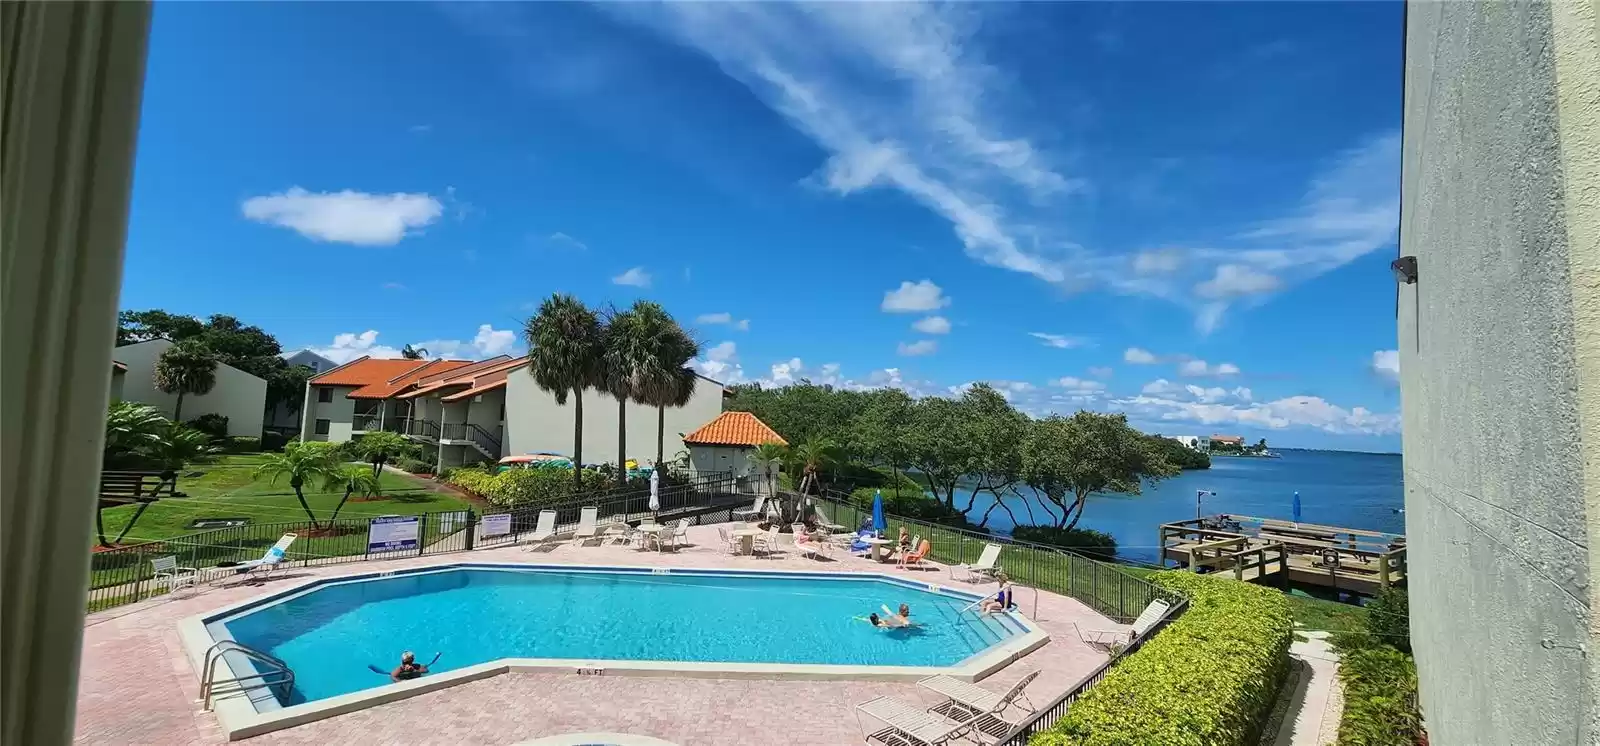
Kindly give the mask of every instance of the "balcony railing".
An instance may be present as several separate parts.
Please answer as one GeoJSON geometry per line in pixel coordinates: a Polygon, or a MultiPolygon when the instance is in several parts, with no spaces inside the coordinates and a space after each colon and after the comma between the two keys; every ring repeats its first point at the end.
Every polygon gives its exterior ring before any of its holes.
{"type": "Polygon", "coordinates": [[[381,418],[379,414],[375,413],[369,414],[358,413],[353,415],[352,422],[352,430],[358,432],[371,431],[380,429],[381,418]]]}
{"type": "Polygon", "coordinates": [[[410,419],[405,421],[405,426],[401,432],[407,435],[434,441],[440,440],[440,427],[435,421],[423,419],[410,419]]]}
{"type": "Polygon", "coordinates": [[[471,442],[484,452],[492,456],[498,457],[501,445],[499,439],[489,433],[482,427],[474,424],[462,423],[447,423],[440,426],[441,440],[462,441],[471,442]]]}

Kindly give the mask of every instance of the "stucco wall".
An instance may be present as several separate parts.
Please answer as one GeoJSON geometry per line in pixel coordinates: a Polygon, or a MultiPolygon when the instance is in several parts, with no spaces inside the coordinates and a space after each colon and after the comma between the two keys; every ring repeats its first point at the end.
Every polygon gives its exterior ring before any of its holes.
{"type": "MultiPolygon", "coordinates": [[[[202,415],[214,413],[228,417],[228,431],[231,436],[257,437],[261,436],[265,409],[266,382],[258,377],[224,364],[218,364],[215,373],[215,387],[205,395],[184,395],[180,417],[186,422],[202,415]]],[[[161,339],[122,346],[115,349],[112,356],[129,367],[124,379],[122,394],[124,400],[155,406],[170,418],[173,414],[179,397],[162,392],[155,386],[154,375],[155,365],[161,354],[174,343],[161,339]]]]}
{"type": "MultiPolygon", "coordinates": [[[[525,368],[511,372],[506,390],[506,423],[505,456],[544,451],[572,455],[573,418],[571,397],[566,405],[557,405],[553,396],[539,389],[525,368]]],[[[582,459],[588,463],[614,463],[617,459],[617,404],[611,397],[592,390],[584,395],[584,438],[582,459]]],[[[721,413],[723,388],[715,383],[701,378],[694,396],[685,407],[666,409],[665,456],[669,460],[684,450],[681,435],[696,429],[721,413]]],[[[626,410],[628,456],[643,464],[656,459],[657,414],[655,408],[629,403],[626,410]]]]}
{"type": "Polygon", "coordinates": [[[1418,257],[1420,282],[1400,289],[1398,320],[1413,641],[1421,678],[1421,704],[1435,745],[1591,743],[1594,705],[1581,646],[1590,645],[1588,526],[1595,521],[1584,486],[1584,460],[1600,443],[1584,436],[1580,413],[1599,382],[1579,375],[1578,342],[1600,335],[1600,316],[1575,316],[1572,264],[1597,260],[1595,246],[1573,247],[1567,228],[1571,216],[1561,149],[1574,133],[1558,113],[1579,84],[1556,76],[1557,43],[1550,5],[1412,3],[1408,9],[1401,253],[1418,257]]]}
{"type": "Polygon", "coordinates": [[[352,422],[354,413],[355,401],[346,396],[357,387],[323,386],[310,385],[306,403],[301,436],[303,440],[338,442],[349,441],[352,437],[352,422]],[[318,418],[330,420],[329,432],[325,435],[316,434],[315,422],[318,418]],[[331,402],[318,402],[320,390],[331,389],[333,393],[331,402]]]}

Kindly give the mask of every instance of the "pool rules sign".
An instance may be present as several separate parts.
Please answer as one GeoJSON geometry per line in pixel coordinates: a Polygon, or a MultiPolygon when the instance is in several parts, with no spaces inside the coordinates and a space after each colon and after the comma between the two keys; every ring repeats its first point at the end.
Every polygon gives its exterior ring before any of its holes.
{"type": "Polygon", "coordinates": [[[418,551],[419,545],[420,526],[418,516],[385,516],[372,519],[369,525],[368,554],[401,551],[418,551]]]}

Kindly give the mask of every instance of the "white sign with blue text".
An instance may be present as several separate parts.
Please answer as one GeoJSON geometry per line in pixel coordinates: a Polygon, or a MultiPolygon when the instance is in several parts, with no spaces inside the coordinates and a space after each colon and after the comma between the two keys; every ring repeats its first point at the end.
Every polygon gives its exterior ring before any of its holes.
{"type": "Polygon", "coordinates": [[[373,553],[410,550],[415,552],[419,547],[420,522],[418,516],[383,516],[371,520],[369,527],[368,553],[373,553]]]}
{"type": "Polygon", "coordinates": [[[485,538],[501,536],[510,534],[512,530],[512,515],[508,513],[484,515],[481,520],[481,536],[485,538]]]}

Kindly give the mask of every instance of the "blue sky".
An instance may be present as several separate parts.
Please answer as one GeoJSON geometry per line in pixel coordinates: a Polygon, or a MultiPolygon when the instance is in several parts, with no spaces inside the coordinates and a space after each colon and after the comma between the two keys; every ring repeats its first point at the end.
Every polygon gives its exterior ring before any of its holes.
{"type": "Polygon", "coordinates": [[[518,330],[533,304],[555,290],[598,304],[658,299],[704,341],[700,369],[718,380],[903,387],[915,394],[948,394],[973,381],[991,381],[1027,411],[1121,410],[1146,431],[1240,434],[1286,446],[1398,451],[1393,280],[1387,270],[1397,242],[1402,7],[1397,3],[668,4],[161,3],[155,11],[121,306],[236,316],[339,360],[420,343],[436,353],[469,358],[521,350],[518,330]]]}

